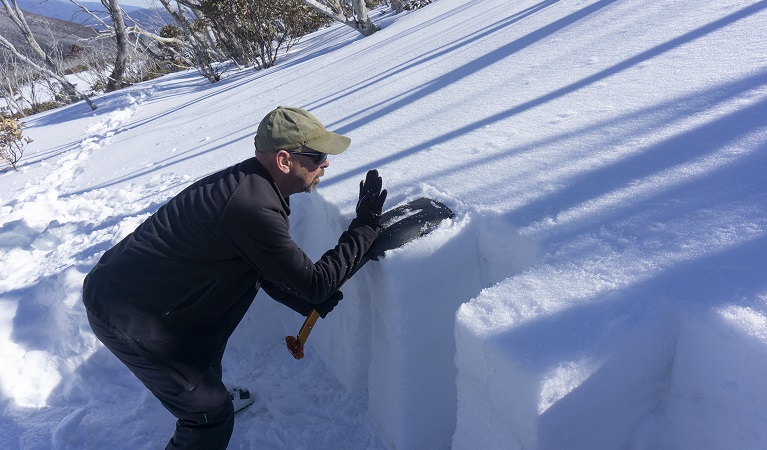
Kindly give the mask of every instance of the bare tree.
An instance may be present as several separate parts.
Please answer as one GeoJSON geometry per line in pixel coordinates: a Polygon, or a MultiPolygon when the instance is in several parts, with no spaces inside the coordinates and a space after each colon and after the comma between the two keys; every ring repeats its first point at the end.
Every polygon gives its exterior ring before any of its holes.
{"type": "Polygon", "coordinates": [[[219,61],[227,59],[226,52],[220,48],[220,42],[215,32],[209,25],[206,17],[200,4],[205,0],[175,0],[179,6],[179,11],[183,7],[187,8],[195,17],[191,24],[193,30],[196,34],[197,39],[204,42],[204,46],[213,59],[219,61]]]}
{"type": "Polygon", "coordinates": [[[110,74],[106,89],[107,93],[121,88],[128,84],[123,80],[128,59],[128,33],[125,24],[122,10],[117,0],[101,0],[101,2],[109,12],[112,19],[113,27],[115,31],[115,36],[117,48],[116,59],[112,73],[110,74]]]}
{"type": "Polygon", "coordinates": [[[0,94],[5,102],[9,115],[17,114],[22,117],[26,116],[24,104],[24,98],[22,94],[23,86],[26,82],[26,78],[14,55],[8,52],[2,51],[0,54],[1,61],[0,66],[0,94]]]}
{"type": "MultiPolygon", "coordinates": [[[[151,45],[138,37],[147,38],[150,42],[153,41],[162,46],[168,46],[171,48],[182,48],[187,45],[177,37],[165,37],[149,31],[139,25],[139,22],[131,18],[129,14],[119,6],[120,14],[122,18],[123,25],[118,27],[125,32],[116,31],[115,26],[111,26],[99,15],[87,8],[83,3],[78,0],[69,0],[82,11],[87,14],[106,30],[100,33],[99,39],[114,37],[118,41],[117,35],[123,35],[123,38],[119,40],[139,53],[145,53],[158,61],[162,61],[163,57],[150,48],[151,45]],[[126,21],[131,21],[132,27],[125,26],[126,21]]],[[[119,8],[111,8],[105,5],[110,12],[110,17],[112,11],[116,11],[119,8]]],[[[111,3],[110,0],[101,0],[103,5],[105,3],[111,3]]],[[[126,49],[126,54],[131,54],[126,49]]]]}
{"type": "Polygon", "coordinates": [[[74,99],[80,98],[85,101],[94,111],[97,107],[90,99],[87,95],[81,92],[62,75],[53,71],[48,68],[38,64],[18,51],[10,42],[1,35],[0,36],[0,46],[4,47],[8,50],[20,61],[26,64],[41,74],[54,79],[58,82],[68,91],[73,92],[74,99]]]}
{"type": "Polygon", "coordinates": [[[115,62],[111,74],[108,76],[105,91],[110,92],[122,88],[129,84],[124,79],[126,68],[129,58],[129,40],[128,29],[126,27],[122,9],[117,0],[101,0],[101,4],[105,7],[112,20],[112,27],[108,26],[101,17],[91,11],[78,0],[71,0],[71,2],[77,6],[83,11],[88,14],[103,26],[108,29],[113,29],[116,46],[115,62]]]}
{"type": "Polygon", "coordinates": [[[95,105],[88,96],[81,92],[71,83],[65,77],[61,69],[51,57],[45,53],[35,38],[15,0],[11,0],[13,6],[6,0],[1,0],[9,16],[19,29],[39,62],[36,62],[19,52],[12,43],[0,35],[0,46],[4,47],[12,53],[21,61],[29,65],[41,73],[55,79],[56,81],[60,83],[70,102],[75,102],[80,99],[84,100],[93,110],[97,109],[95,105]]]}
{"type": "Polygon", "coordinates": [[[201,74],[207,78],[212,83],[220,80],[221,74],[212,67],[213,59],[211,55],[216,53],[206,40],[206,38],[197,33],[193,25],[186,16],[180,2],[177,1],[178,8],[174,9],[170,4],[170,0],[159,0],[176,22],[184,33],[192,54],[195,61],[195,66],[201,74]]]}
{"type": "Polygon", "coordinates": [[[338,22],[342,23],[355,29],[365,36],[369,36],[379,29],[373,23],[369,16],[366,5],[364,0],[351,0],[352,12],[352,17],[347,17],[340,0],[302,0],[306,5],[338,22]]]}

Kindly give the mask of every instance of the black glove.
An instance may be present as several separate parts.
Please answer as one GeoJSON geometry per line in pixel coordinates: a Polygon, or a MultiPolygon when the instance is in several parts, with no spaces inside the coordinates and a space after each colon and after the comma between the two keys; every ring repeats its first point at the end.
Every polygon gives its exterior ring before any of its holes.
{"type": "Polygon", "coordinates": [[[324,319],[329,312],[331,312],[338,303],[343,297],[343,292],[339,290],[334,293],[327,299],[324,302],[314,305],[314,309],[318,312],[320,316],[324,319]]]}
{"type": "Polygon", "coordinates": [[[366,180],[360,182],[360,190],[359,199],[356,208],[357,219],[373,228],[378,228],[380,225],[380,221],[383,205],[387,195],[387,191],[382,189],[382,179],[378,174],[377,170],[371,170],[367,172],[366,180]]]}

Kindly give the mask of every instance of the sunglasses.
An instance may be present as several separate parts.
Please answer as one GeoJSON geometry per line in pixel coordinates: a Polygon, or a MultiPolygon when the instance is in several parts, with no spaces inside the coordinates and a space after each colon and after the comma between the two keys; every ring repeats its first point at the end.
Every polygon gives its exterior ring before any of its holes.
{"type": "Polygon", "coordinates": [[[327,158],[327,153],[315,152],[293,151],[286,150],[288,153],[293,154],[305,156],[312,158],[313,162],[318,166],[325,162],[327,158]]]}

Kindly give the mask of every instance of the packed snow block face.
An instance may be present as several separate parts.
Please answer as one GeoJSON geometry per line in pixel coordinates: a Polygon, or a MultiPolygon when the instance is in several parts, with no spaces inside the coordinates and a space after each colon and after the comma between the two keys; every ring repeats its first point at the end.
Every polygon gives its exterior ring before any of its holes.
{"type": "Polygon", "coordinates": [[[457,408],[457,424],[452,444],[454,449],[578,449],[589,450],[627,448],[634,430],[645,416],[658,408],[663,394],[667,389],[678,328],[676,316],[667,310],[652,308],[642,310],[636,306],[642,300],[618,293],[579,303],[575,302],[552,313],[543,313],[548,307],[530,302],[526,315],[520,316],[513,303],[520,301],[520,291],[527,283],[524,275],[505,281],[483,292],[459,311],[456,324],[457,408]]]}
{"type": "Polygon", "coordinates": [[[374,284],[382,288],[373,303],[371,363],[369,374],[369,413],[390,448],[404,449],[447,448],[455,422],[455,368],[452,363],[454,352],[453,332],[455,311],[464,300],[477,291],[480,284],[480,274],[476,264],[465,264],[464,257],[476,257],[476,249],[467,241],[456,240],[449,246],[433,253],[427,247],[439,236],[428,236],[399,251],[390,252],[381,262],[374,284]]]}
{"type": "Polygon", "coordinates": [[[706,316],[683,321],[672,372],[667,407],[653,436],[660,436],[660,442],[653,442],[641,448],[719,449],[728,448],[748,450],[764,449],[767,438],[767,314],[750,307],[724,306],[706,316]]]}
{"type": "MultiPolygon", "coordinates": [[[[305,347],[305,353],[320,358],[339,381],[348,389],[367,389],[367,373],[370,362],[369,354],[370,344],[370,295],[366,285],[365,267],[341,287],[344,298],[325,319],[320,319],[313,329],[305,347]]],[[[324,199],[321,195],[298,195],[291,197],[291,235],[302,250],[314,261],[318,260],[325,252],[336,245],[339,237],[348,226],[351,218],[343,218],[337,207],[324,199]]],[[[299,330],[304,318],[292,312],[286,323],[285,334],[295,336],[299,330]]]]}
{"type": "Polygon", "coordinates": [[[460,305],[477,295],[486,284],[496,282],[520,270],[519,264],[529,264],[529,257],[535,253],[533,244],[520,242],[517,251],[500,251],[505,244],[517,238],[504,219],[483,217],[476,214],[456,221],[446,221],[435,231],[385,255],[379,262],[367,267],[371,291],[372,317],[371,362],[369,373],[369,414],[389,448],[405,449],[449,448],[456,423],[455,344],[454,337],[455,313],[460,305]]]}
{"type": "MultiPolygon", "coordinates": [[[[363,269],[341,287],[345,297],[334,310],[324,319],[320,319],[313,329],[304,352],[317,352],[317,356],[323,360],[329,369],[345,388],[352,390],[363,390],[367,388],[368,372],[370,364],[371,332],[371,298],[365,282],[366,276],[363,269]]],[[[299,329],[295,329],[292,334],[296,334],[299,329]]]]}

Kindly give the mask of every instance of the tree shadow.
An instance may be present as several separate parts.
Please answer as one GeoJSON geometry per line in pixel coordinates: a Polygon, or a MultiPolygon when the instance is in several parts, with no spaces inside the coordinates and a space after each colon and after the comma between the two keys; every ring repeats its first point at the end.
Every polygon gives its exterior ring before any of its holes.
{"type": "MultiPolygon", "coordinates": [[[[569,235],[578,234],[595,222],[600,223],[629,214],[658,203],[667,203],[688,193],[711,191],[712,195],[739,195],[744,180],[758,180],[759,176],[755,172],[767,168],[766,143],[757,144],[755,148],[739,153],[735,151],[726,154],[723,150],[767,124],[764,120],[767,115],[767,100],[763,100],[668,138],[642,151],[595,170],[589,170],[568,181],[559,192],[546,195],[513,211],[509,215],[514,222],[527,224],[553,216],[584,205],[602,196],[630,189],[635,184],[644,180],[648,185],[646,197],[634,196],[627,201],[619,199],[609,202],[609,208],[605,206],[578,219],[565,219],[545,235],[547,240],[559,240],[569,235]],[[720,164],[713,170],[720,175],[713,179],[709,170],[704,174],[687,174],[691,178],[686,180],[680,172],[682,167],[704,162],[708,157],[711,164],[720,164]],[[647,180],[654,178],[659,187],[653,188],[647,180]],[[559,210],[554,212],[551,205],[556,205],[559,210]],[[753,176],[744,177],[745,173],[753,176]]],[[[767,71],[757,78],[762,83],[749,86],[754,88],[767,83],[767,71]]]]}
{"type": "MultiPolygon", "coordinates": [[[[474,131],[524,112],[591,85],[723,28],[731,24],[755,14],[767,8],[767,3],[761,2],[741,9],[733,13],[638,54],[601,71],[543,95],[479,120],[475,121],[414,146],[375,160],[365,166],[325,180],[326,185],[338,183],[351,178],[357,177],[367,171],[369,167],[375,167],[400,160],[474,131]]],[[[396,100],[386,105],[367,105],[365,111],[355,111],[347,117],[355,120],[338,127],[335,131],[342,134],[347,133],[377,118],[383,117],[418,100],[435,93],[441,89],[466,77],[483,68],[496,63],[521,50],[611,4],[615,0],[603,0],[592,4],[568,16],[558,20],[526,36],[509,43],[433,80],[423,84],[420,88],[404,93],[396,100]]]]}
{"type": "MultiPolygon", "coordinates": [[[[374,85],[378,85],[385,80],[393,77],[400,73],[414,68],[431,60],[446,56],[460,49],[470,43],[491,35],[559,2],[561,0],[545,0],[539,3],[503,19],[482,29],[448,43],[419,56],[410,61],[402,63],[374,76],[356,83],[328,97],[309,104],[309,108],[318,108],[343,99],[374,85]]],[[[382,41],[380,46],[391,45],[391,41],[406,41],[410,34],[417,30],[412,28],[409,32],[399,33],[382,41]]],[[[468,7],[466,4],[457,9],[426,22],[419,30],[426,28],[468,7]]],[[[339,123],[357,115],[352,114],[345,119],[340,119],[339,123]]],[[[346,59],[354,61],[354,56],[350,56],[346,59]]]]}

